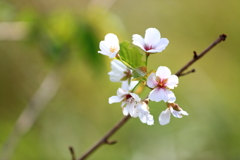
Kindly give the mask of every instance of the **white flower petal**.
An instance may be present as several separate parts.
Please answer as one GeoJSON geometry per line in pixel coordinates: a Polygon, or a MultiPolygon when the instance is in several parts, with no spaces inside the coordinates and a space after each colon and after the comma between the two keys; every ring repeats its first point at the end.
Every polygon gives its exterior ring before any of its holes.
{"type": "Polygon", "coordinates": [[[182,110],[181,113],[183,115],[189,115],[186,111],[182,110]]]}
{"type": "Polygon", "coordinates": [[[117,96],[113,96],[109,98],[109,104],[121,102],[121,101],[124,99],[117,96]]]}
{"type": "Polygon", "coordinates": [[[118,45],[119,43],[118,37],[114,34],[113,33],[109,33],[105,36],[104,41],[105,41],[109,43],[110,44],[118,45]]]}
{"type": "Polygon", "coordinates": [[[167,89],[165,90],[164,90],[167,97],[165,98],[167,99],[164,99],[165,102],[172,103],[176,101],[176,98],[173,92],[167,89]]]}
{"type": "Polygon", "coordinates": [[[147,50],[146,52],[151,53],[157,53],[161,51],[154,49],[149,49],[151,50],[147,50]]]}
{"type": "Polygon", "coordinates": [[[120,87],[124,90],[130,91],[137,85],[139,81],[130,81],[130,85],[129,83],[129,79],[128,79],[124,81],[122,81],[122,87],[120,87]]]}
{"type": "Polygon", "coordinates": [[[151,73],[148,77],[147,82],[148,87],[152,88],[156,87],[158,83],[156,81],[156,77],[155,73],[151,73]]]}
{"type": "Polygon", "coordinates": [[[187,115],[189,114],[185,111],[181,109],[182,110],[178,111],[174,110],[171,106],[170,108],[171,112],[172,113],[174,117],[178,118],[182,118],[182,115],[187,115]]]}
{"type": "Polygon", "coordinates": [[[159,117],[159,122],[161,125],[165,125],[169,123],[170,122],[170,118],[171,114],[170,110],[167,108],[164,112],[163,110],[159,117]]]}
{"type": "Polygon", "coordinates": [[[128,67],[121,62],[121,61],[114,59],[111,62],[111,66],[112,70],[108,73],[110,76],[110,80],[113,82],[121,82],[123,78],[127,78],[128,75],[125,73],[129,73],[130,75],[131,71],[131,70],[127,68],[128,67]]]}
{"type": "Polygon", "coordinates": [[[121,97],[124,96],[130,92],[124,90],[121,88],[120,87],[117,91],[117,96],[121,97]]]}
{"type": "Polygon", "coordinates": [[[119,50],[118,51],[112,52],[110,52],[109,58],[112,58],[116,57],[117,54],[119,50]]]}
{"type": "Polygon", "coordinates": [[[153,47],[159,42],[160,38],[160,32],[155,28],[148,28],[145,33],[145,37],[144,40],[147,46],[151,46],[153,47]]]}
{"type": "Polygon", "coordinates": [[[111,61],[111,66],[112,70],[117,72],[121,72],[121,73],[127,70],[126,64],[125,66],[121,61],[114,59],[111,61]]]}
{"type": "Polygon", "coordinates": [[[128,89],[131,90],[140,82],[138,81],[131,81],[128,89]]]}
{"type": "Polygon", "coordinates": [[[124,107],[122,111],[123,111],[123,115],[127,116],[129,113],[128,108],[124,107]]]}
{"type": "Polygon", "coordinates": [[[147,122],[145,122],[149,125],[153,125],[154,124],[154,120],[152,115],[149,114],[147,118],[147,122]]]}
{"type": "Polygon", "coordinates": [[[109,50],[109,46],[105,41],[101,41],[100,44],[100,50],[102,50],[97,52],[100,53],[101,53],[101,54],[109,56],[111,53],[109,50]]]}
{"type": "Polygon", "coordinates": [[[170,110],[173,116],[177,118],[182,118],[182,116],[180,112],[181,111],[177,111],[175,110],[171,107],[170,106],[170,110]]]}
{"type": "Polygon", "coordinates": [[[166,100],[167,98],[166,99],[167,96],[164,91],[164,90],[160,88],[156,88],[152,90],[149,95],[149,99],[153,101],[158,102],[162,100],[166,100]]]}
{"type": "Polygon", "coordinates": [[[166,84],[166,85],[168,88],[173,89],[175,87],[177,87],[177,85],[179,82],[179,80],[177,76],[175,75],[171,75],[168,79],[167,83],[166,84]]]}
{"type": "Polygon", "coordinates": [[[141,115],[140,113],[139,118],[142,123],[146,123],[147,122],[147,118],[146,115],[142,114],[141,115]]]}
{"type": "Polygon", "coordinates": [[[128,82],[129,84],[128,80],[126,80],[122,82],[122,84],[121,88],[126,91],[129,91],[129,86],[128,82]]]}
{"type": "Polygon", "coordinates": [[[125,74],[121,73],[117,73],[113,71],[111,71],[107,74],[110,76],[110,81],[115,82],[121,82],[121,79],[125,77],[125,74]]]}
{"type": "Polygon", "coordinates": [[[171,72],[169,68],[164,66],[160,66],[160,68],[159,66],[156,72],[156,76],[160,77],[162,79],[167,79],[171,76],[171,72]]]}
{"type": "Polygon", "coordinates": [[[121,107],[124,108],[122,107],[126,106],[127,102],[126,101],[122,101],[121,107]]]}
{"type": "Polygon", "coordinates": [[[161,38],[154,48],[157,52],[161,52],[166,48],[169,43],[169,40],[166,38],[161,38]]]}
{"type": "Polygon", "coordinates": [[[141,100],[141,99],[137,94],[133,93],[129,93],[132,97],[133,99],[134,97],[135,102],[140,102],[141,100]]]}
{"type": "Polygon", "coordinates": [[[145,46],[144,40],[142,36],[137,34],[134,34],[132,37],[133,42],[132,43],[137,46],[141,48],[141,49],[145,51],[144,44],[145,46]]]}
{"type": "Polygon", "coordinates": [[[138,111],[136,107],[136,102],[130,102],[132,103],[127,103],[125,107],[124,106],[124,110],[125,114],[127,111],[129,113],[131,117],[138,117],[138,111]]]}

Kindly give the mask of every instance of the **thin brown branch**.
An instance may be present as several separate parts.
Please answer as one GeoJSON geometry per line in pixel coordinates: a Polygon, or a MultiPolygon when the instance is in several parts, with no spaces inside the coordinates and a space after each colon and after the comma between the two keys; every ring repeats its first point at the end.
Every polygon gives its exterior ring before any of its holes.
{"type": "MultiPolygon", "coordinates": [[[[102,145],[105,144],[114,144],[118,141],[109,141],[109,138],[125,124],[130,118],[130,116],[128,115],[121,120],[108,132],[91,148],[80,158],[79,159],[79,160],[83,160],[85,159],[97,149],[102,145]]],[[[191,73],[195,72],[195,69],[193,69],[185,73],[183,73],[186,69],[203,56],[208,52],[215,46],[222,41],[224,41],[228,35],[222,34],[219,38],[215,40],[212,44],[201,53],[198,56],[196,51],[192,52],[194,53],[193,59],[190,61],[177,72],[176,75],[179,77],[191,73]]],[[[73,155],[74,155],[73,149],[71,146],[70,151],[72,155],[72,159],[75,160],[73,155]]]]}
{"type": "Polygon", "coordinates": [[[128,116],[123,117],[123,119],[122,119],[108,132],[104,135],[102,139],[99,140],[101,141],[99,141],[81,157],[80,156],[79,160],[83,160],[85,159],[98,148],[102,145],[105,144],[114,144],[118,141],[109,141],[109,138],[118,130],[130,119],[130,118],[129,114],[128,116]]]}
{"type": "Polygon", "coordinates": [[[191,73],[193,73],[197,70],[193,69],[189,71],[181,74],[181,76],[183,76],[187,75],[191,73]]]}
{"type": "Polygon", "coordinates": [[[72,160],[76,160],[75,152],[74,151],[73,147],[70,146],[69,149],[71,154],[72,160]]]}
{"type": "Polygon", "coordinates": [[[190,61],[178,71],[175,75],[177,75],[179,77],[185,74],[182,73],[189,68],[188,67],[192,65],[195,62],[205,55],[207,53],[220,42],[225,40],[227,36],[226,34],[223,34],[218,37],[220,38],[218,38],[208,47],[201,53],[198,56],[197,54],[194,50],[194,55],[192,60],[190,61]]]}

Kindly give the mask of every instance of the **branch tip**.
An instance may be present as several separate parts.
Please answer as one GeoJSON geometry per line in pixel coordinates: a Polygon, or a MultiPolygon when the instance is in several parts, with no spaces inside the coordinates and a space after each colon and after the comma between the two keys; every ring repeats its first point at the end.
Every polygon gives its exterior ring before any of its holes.
{"type": "Polygon", "coordinates": [[[117,141],[115,140],[113,141],[105,140],[105,144],[106,143],[110,145],[117,143],[117,141]]]}
{"type": "Polygon", "coordinates": [[[193,51],[194,55],[194,59],[198,57],[197,52],[195,51],[193,51]]]}
{"type": "Polygon", "coordinates": [[[69,148],[72,158],[72,160],[76,160],[75,154],[74,150],[72,146],[69,146],[69,148]]]}
{"type": "Polygon", "coordinates": [[[191,73],[193,73],[197,70],[193,69],[185,73],[180,74],[178,77],[187,75],[191,73]]]}
{"type": "Polygon", "coordinates": [[[225,41],[227,36],[226,34],[221,34],[214,42],[203,51],[197,55],[197,54],[194,50],[193,54],[194,52],[194,58],[191,60],[176,73],[175,75],[178,76],[186,75],[186,73],[188,74],[189,72],[183,73],[186,69],[194,63],[201,58],[213,48],[222,41],[225,41]]]}
{"type": "Polygon", "coordinates": [[[221,40],[224,41],[226,40],[227,36],[227,34],[223,34],[221,35],[220,36],[221,40]]]}

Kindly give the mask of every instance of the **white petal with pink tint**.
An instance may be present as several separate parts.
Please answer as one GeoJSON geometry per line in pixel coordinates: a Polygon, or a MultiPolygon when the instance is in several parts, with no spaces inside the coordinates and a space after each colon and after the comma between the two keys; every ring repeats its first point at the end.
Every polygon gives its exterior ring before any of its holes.
{"type": "Polygon", "coordinates": [[[161,38],[157,45],[156,46],[155,50],[159,52],[161,52],[166,48],[169,43],[169,40],[166,38],[161,38]]]}
{"type": "Polygon", "coordinates": [[[160,68],[159,66],[156,72],[156,76],[157,76],[162,79],[167,79],[171,76],[171,72],[169,68],[164,66],[160,66],[160,68]]]}
{"type": "Polygon", "coordinates": [[[137,34],[135,34],[132,36],[133,44],[139,47],[143,50],[146,50],[144,49],[144,45],[145,43],[143,38],[141,38],[143,37],[137,34]]]}
{"type": "Polygon", "coordinates": [[[167,90],[164,90],[167,98],[163,101],[165,102],[172,103],[176,101],[176,98],[173,92],[169,90],[165,89],[167,90]]]}
{"type": "Polygon", "coordinates": [[[157,86],[156,77],[155,73],[151,73],[148,77],[147,82],[148,87],[153,88],[157,86]]]}
{"type": "Polygon", "coordinates": [[[162,100],[164,101],[168,100],[166,99],[168,98],[163,89],[159,88],[156,88],[150,92],[149,95],[149,99],[152,101],[158,102],[162,100]]]}
{"type": "Polygon", "coordinates": [[[168,88],[173,89],[175,86],[176,88],[179,82],[179,80],[177,76],[175,75],[171,75],[168,79],[167,83],[166,84],[168,88]]]}
{"type": "Polygon", "coordinates": [[[160,32],[155,28],[148,28],[145,33],[145,39],[144,37],[145,44],[151,46],[155,47],[158,43],[160,41],[161,35],[160,37],[160,32]]]}

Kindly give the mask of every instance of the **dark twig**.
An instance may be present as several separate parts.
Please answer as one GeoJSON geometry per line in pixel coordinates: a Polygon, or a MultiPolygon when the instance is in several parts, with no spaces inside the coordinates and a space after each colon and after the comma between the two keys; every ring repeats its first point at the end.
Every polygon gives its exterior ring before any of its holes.
{"type": "MultiPolygon", "coordinates": [[[[128,116],[126,116],[121,120],[107,133],[91,148],[80,158],[79,159],[79,160],[83,160],[85,159],[92,153],[102,145],[105,144],[114,144],[118,141],[109,141],[109,138],[127,122],[130,118],[129,114],[128,116]]],[[[219,38],[215,40],[212,44],[201,53],[198,56],[196,51],[192,52],[194,53],[193,59],[180,69],[175,75],[179,76],[178,77],[189,74],[190,73],[195,72],[195,69],[192,69],[192,70],[185,73],[183,73],[188,67],[192,65],[192,64],[203,56],[215,46],[222,41],[224,41],[228,35],[222,34],[219,38]]],[[[73,158],[71,159],[75,160],[73,155],[74,155],[73,149],[71,146],[70,151],[71,153],[73,158]]]]}
{"type": "Polygon", "coordinates": [[[99,141],[89,150],[80,158],[79,159],[79,160],[83,160],[85,159],[98,148],[102,145],[105,144],[114,144],[118,141],[109,141],[109,138],[122,126],[130,119],[130,118],[129,114],[128,116],[126,116],[115,125],[110,131],[105,134],[103,138],[99,141]]]}
{"type": "Polygon", "coordinates": [[[75,153],[73,147],[70,146],[69,149],[71,154],[72,160],[76,160],[75,153]]]}
{"type": "Polygon", "coordinates": [[[222,41],[224,41],[225,40],[227,36],[226,34],[221,34],[223,35],[220,35],[218,39],[217,39],[208,47],[201,53],[198,55],[197,54],[194,50],[194,56],[192,60],[190,61],[175,74],[176,75],[179,77],[185,74],[182,73],[190,66],[195,62],[202,57],[208,52],[215,46],[222,41]]]}
{"type": "Polygon", "coordinates": [[[193,51],[194,55],[194,59],[197,58],[197,52],[195,51],[193,51]]]}
{"type": "Polygon", "coordinates": [[[181,74],[181,76],[183,76],[187,75],[191,73],[193,73],[197,70],[193,69],[189,71],[181,74]]]}

